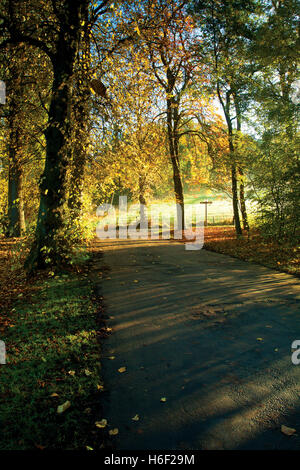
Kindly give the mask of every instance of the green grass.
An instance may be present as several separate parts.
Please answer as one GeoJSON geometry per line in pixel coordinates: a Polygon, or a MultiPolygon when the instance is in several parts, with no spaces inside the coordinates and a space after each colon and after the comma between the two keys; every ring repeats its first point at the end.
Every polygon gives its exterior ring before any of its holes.
{"type": "Polygon", "coordinates": [[[86,275],[68,274],[37,282],[29,296],[20,297],[14,306],[11,316],[13,326],[7,329],[6,334],[2,338],[6,344],[8,364],[0,366],[0,413],[1,429],[0,450],[15,449],[45,448],[79,449],[94,445],[92,441],[95,417],[95,407],[99,401],[100,367],[100,356],[98,343],[96,337],[96,322],[95,305],[92,300],[92,288],[86,275]],[[72,406],[62,414],[57,414],[57,407],[69,400],[72,406]]]}
{"type": "MultiPolygon", "coordinates": [[[[185,194],[185,206],[187,210],[189,205],[196,205],[206,200],[213,202],[207,207],[208,217],[208,223],[212,225],[227,224],[225,225],[232,224],[233,215],[232,206],[232,202],[226,195],[219,193],[207,192],[207,196],[203,191],[199,194],[185,194]]],[[[162,213],[164,217],[164,222],[168,224],[168,219],[170,219],[171,224],[176,216],[176,208],[174,202],[174,198],[170,197],[162,200],[157,199],[149,200],[146,209],[149,220],[154,213],[157,217],[162,213]]],[[[139,219],[139,206],[136,200],[135,202],[128,202],[128,213],[126,222],[129,223],[134,222],[139,219]]],[[[110,214],[105,217],[105,221],[98,218],[98,223],[105,225],[106,224],[113,226],[117,217],[117,225],[119,222],[118,215],[118,207],[116,204],[114,214],[110,214]]],[[[204,221],[205,215],[205,207],[201,204],[199,208],[204,221]]],[[[121,221],[121,225],[125,224],[124,214],[123,216],[123,224],[121,221]]]]}

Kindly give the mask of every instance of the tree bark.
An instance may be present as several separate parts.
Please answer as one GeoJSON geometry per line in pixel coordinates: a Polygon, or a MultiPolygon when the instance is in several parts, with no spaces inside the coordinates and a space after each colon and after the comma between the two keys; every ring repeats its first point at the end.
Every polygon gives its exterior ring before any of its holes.
{"type": "Polygon", "coordinates": [[[78,70],[76,76],[75,92],[73,98],[73,112],[72,116],[73,126],[72,147],[71,151],[72,155],[71,171],[69,185],[69,191],[68,206],[71,212],[70,217],[72,221],[79,219],[82,211],[82,196],[86,157],[88,151],[90,124],[89,126],[90,100],[91,95],[90,88],[90,33],[88,13],[88,9],[84,11],[85,21],[84,29],[80,46],[80,51],[78,55],[78,70]]]}
{"type": "Polygon", "coordinates": [[[178,122],[176,116],[178,113],[178,106],[174,99],[167,98],[167,125],[170,157],[172,165],[173,173],[173,178],[175,197],[177,212],[177,229],[184,231],[185,226],[184,221],[184,200],[183,187],[181,177],[179,161],[178,140],[177,130],[178,122]]]}
{"type": "Polygon", "coordinates": [[[25,233],[26,229],[24,209],[23,191],[22,184],[22,172],[21,168],[16,167],[15,164],[10,162],[9,167],[8,197],[8,224],[7,237],[20,237],[25,233]]]}
{"type": "Polygon", "coordinates": [[[220,92],[219,85],[217,85],[217,91],[220,103],[223,109],[227,125],[228,133],[228,137],[229,149],[231,157],[232,162],[231,169],[231,175],[232,191],[233,205],[234,223],[237,237],[242,237],[242,231],[240,222],[239,207],[238,192],[237,171],[236,164],[235,159],[236,161],[235,151],[233,141],[233,131],[231,119],[230,114],[230,94],[228,91],[226,94],[226,105],[224,102],[220,92]]]}
{"type": "Polygon", "coordinates": [[[235,223],[236,233],[238,237],[242,235],[242,231],[240,223],[238,197],[237,172],[236,167],[234,163],[231,168],[232,189],[233,203],[234,223],[235,223]]]}
{"type": "MultiPolygon", "coordinates": [[[[240,183],[240,187],[239,191],[240,201],[241,214],[242,214],[243,229],[249,231],[249,227],[247,211],[246,207],[245,194],[244,176],[244,172],[241,166],[239,164],[238,171],[240,183]]],[[[236,113],[237,131],[240,132],[241,130],[241,113],[239,104],[238,99],[238,98],[235,93],[234,96],[234,102],[236,113]]]]}
{"type": "Polygon", "coordinates": [[[146,215],[145,208],[147,203],[144,194],[144,182],[142,177],[140,175],[139,178],[139,193],[140,213],[140,225],[145,225],[147,217],[146,215]]]}
{"type": "Polygon", "coordinates": [[[240,182],[240,202],[242,218],[243,225],[243,229],[249,231],[249,225],[247,212],[245,198],[244,173],[243,170],[240,166],[238,170],[240,182]]]}
{"type": "MultiPolygon", "coordinates": [[[[22,126],[22,120],[24,117],[22,114],[22,103],[24,96],[22,85],[23,72],[21,59],[24,52],[24,48],[19,46],[18,50],[15,50],[10,62],[9,69],[8,106],[8,125],[9,129],[8,148],[8,165],[9,169],[8,180],[8,227],[6,235],[9,237],[20,237],[26,230],[24,210],[23,192],[22,188],[23,170],[22,147],[24,143],[24,132],[22,126]]],[[[9,53],[13,51],[10,48],[9,53]]]]}

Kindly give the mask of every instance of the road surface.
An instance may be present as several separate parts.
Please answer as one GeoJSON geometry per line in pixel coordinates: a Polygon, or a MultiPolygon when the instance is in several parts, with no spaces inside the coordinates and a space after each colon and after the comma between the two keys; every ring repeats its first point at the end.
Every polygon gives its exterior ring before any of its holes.
{"type": "Polygon", "coordinates": [[[260,266],[204,250],[186,251],[182,243],[165,241],[107,241],[98,242],[104,253],[102,262],[110,268],[102,282],[102,293],[113,334],[103,342],[103,378],[108,391],[104,399],[104,418],[108,419],[109,428],[118,428],[119,434],[113,438],[117,449],[135,450],[258,449],[300,449],[300,367],[291,363],[291,343],[300,337],[300,283],[295,277],[260,266]],[[280,431],[282,424],[296,429],[297,433],[289,438],[280,431]],[[126,372],[117,371],[125,366],[126,372]]]}

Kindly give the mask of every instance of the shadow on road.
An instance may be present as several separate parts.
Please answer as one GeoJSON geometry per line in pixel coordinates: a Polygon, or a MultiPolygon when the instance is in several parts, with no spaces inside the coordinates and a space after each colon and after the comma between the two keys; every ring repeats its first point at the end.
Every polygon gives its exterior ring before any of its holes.
{"type": "Polygon", "coordinates": [[[287,449],[300,448],[299,435],[288,437],[280,432],[281,423],[295,428],[300,432],[300,368],[291,364],[291,342],[300,335],[300,290],[298,281],[291,276],[204,250],[197,252],[186,252],[182,244],[163,242],[125,242],[104,242],[100,244],[104,251],[104,262],[110,266],[110,272],[103,282],[103,292],[114,333],[104,344],[104,376],[109,392],[106,406],[108,423],[120,431],[115,445],[121,449],[287,449]],[[119,374],[118,369],[125,366],[127,372],[119,374]],[[138,413],[139,421],[131,420],[138,413]],[[160,402],[163,396],[167,402],[160,402]]]}

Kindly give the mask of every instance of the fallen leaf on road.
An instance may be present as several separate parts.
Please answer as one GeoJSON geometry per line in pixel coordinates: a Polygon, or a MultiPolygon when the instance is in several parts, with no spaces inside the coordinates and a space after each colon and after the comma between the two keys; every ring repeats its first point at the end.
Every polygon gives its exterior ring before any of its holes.
{"type": "Polygon", "coordinates": [[[290,436],[296,433],[296,429],[288,427],[284,425],[281,425],[281,432],[286,435],[289,436],[290,436]]]}
{"type": "Polygon", "coordinates": [[[108,359],[113,360],[115,359],[115,356],[109,356],[108,359]]]}
{"type": "Polygon", "coordinates": [[[140,419],[138,414],[137,414],[131,419],[134,421],[139,421],[139,419],[140,419]]]}
{"type": "Polygon", "coordinates": [[[163,397],[159,400],[162,402],[166,402],[167,401],[166,397],[163,397]]]}
{"type": "Polygon", "coordinates": [[[105,419],[100,420],[102,421],[96,421],[95,423],[96,427],[101,428],[105,428],[107,425],[107,420],[105,419]]]}
{"type": "Polygon", "coordinates": [[[49,396],[52,397],[57,397],[60,396],[56,393],[53,393],[49,396]]]}
{"type": "Polygon", "coordinates": [[[35,443],[35,445],[34,443],[35,447],[39,449],[39,450],[43,450],[46,449],[46,446],[35,443]]]}
{"type": "Polygon", "coordinates": [[[126,367],[122,367],[118,369],[119,374],[120,373],[124,373],[126,371],[126,367]]]}
{"type": "Polygon", "coordinates": [[[67,401],[61,405],[60,404],[57,408],[57,413],[60,414],[67,410],[71,405],[71,402],[69,401],[67,401]]]}
{"type": "Polygon", "coordinates": [[[68,374],[72,376],[76,375],[75,374],[75,371],[74,370],[70,370],[69,372],[68,370],[68,374]]]}
{"type": "Polygon", "coordinates": [[[257,341],[263,341],[263,338],[257,338],[257,341]]]}
{"type": "Polygon", "coordinates": [[[115,429],[111,429],[109,432],[109,435],[117,435],[119,432],[118,428],[113,428],[115,429]]]}
{"type": "Polygon", "coordinates": [[[100,384],[97,384],[97,389],[100,390],[104,390],[104,386],[100,384]]]}
{"type": "Polygon", "coordinates": [[[139,282],[139,280],[135,280],[132,282],[137,283],[139,282]]]}

